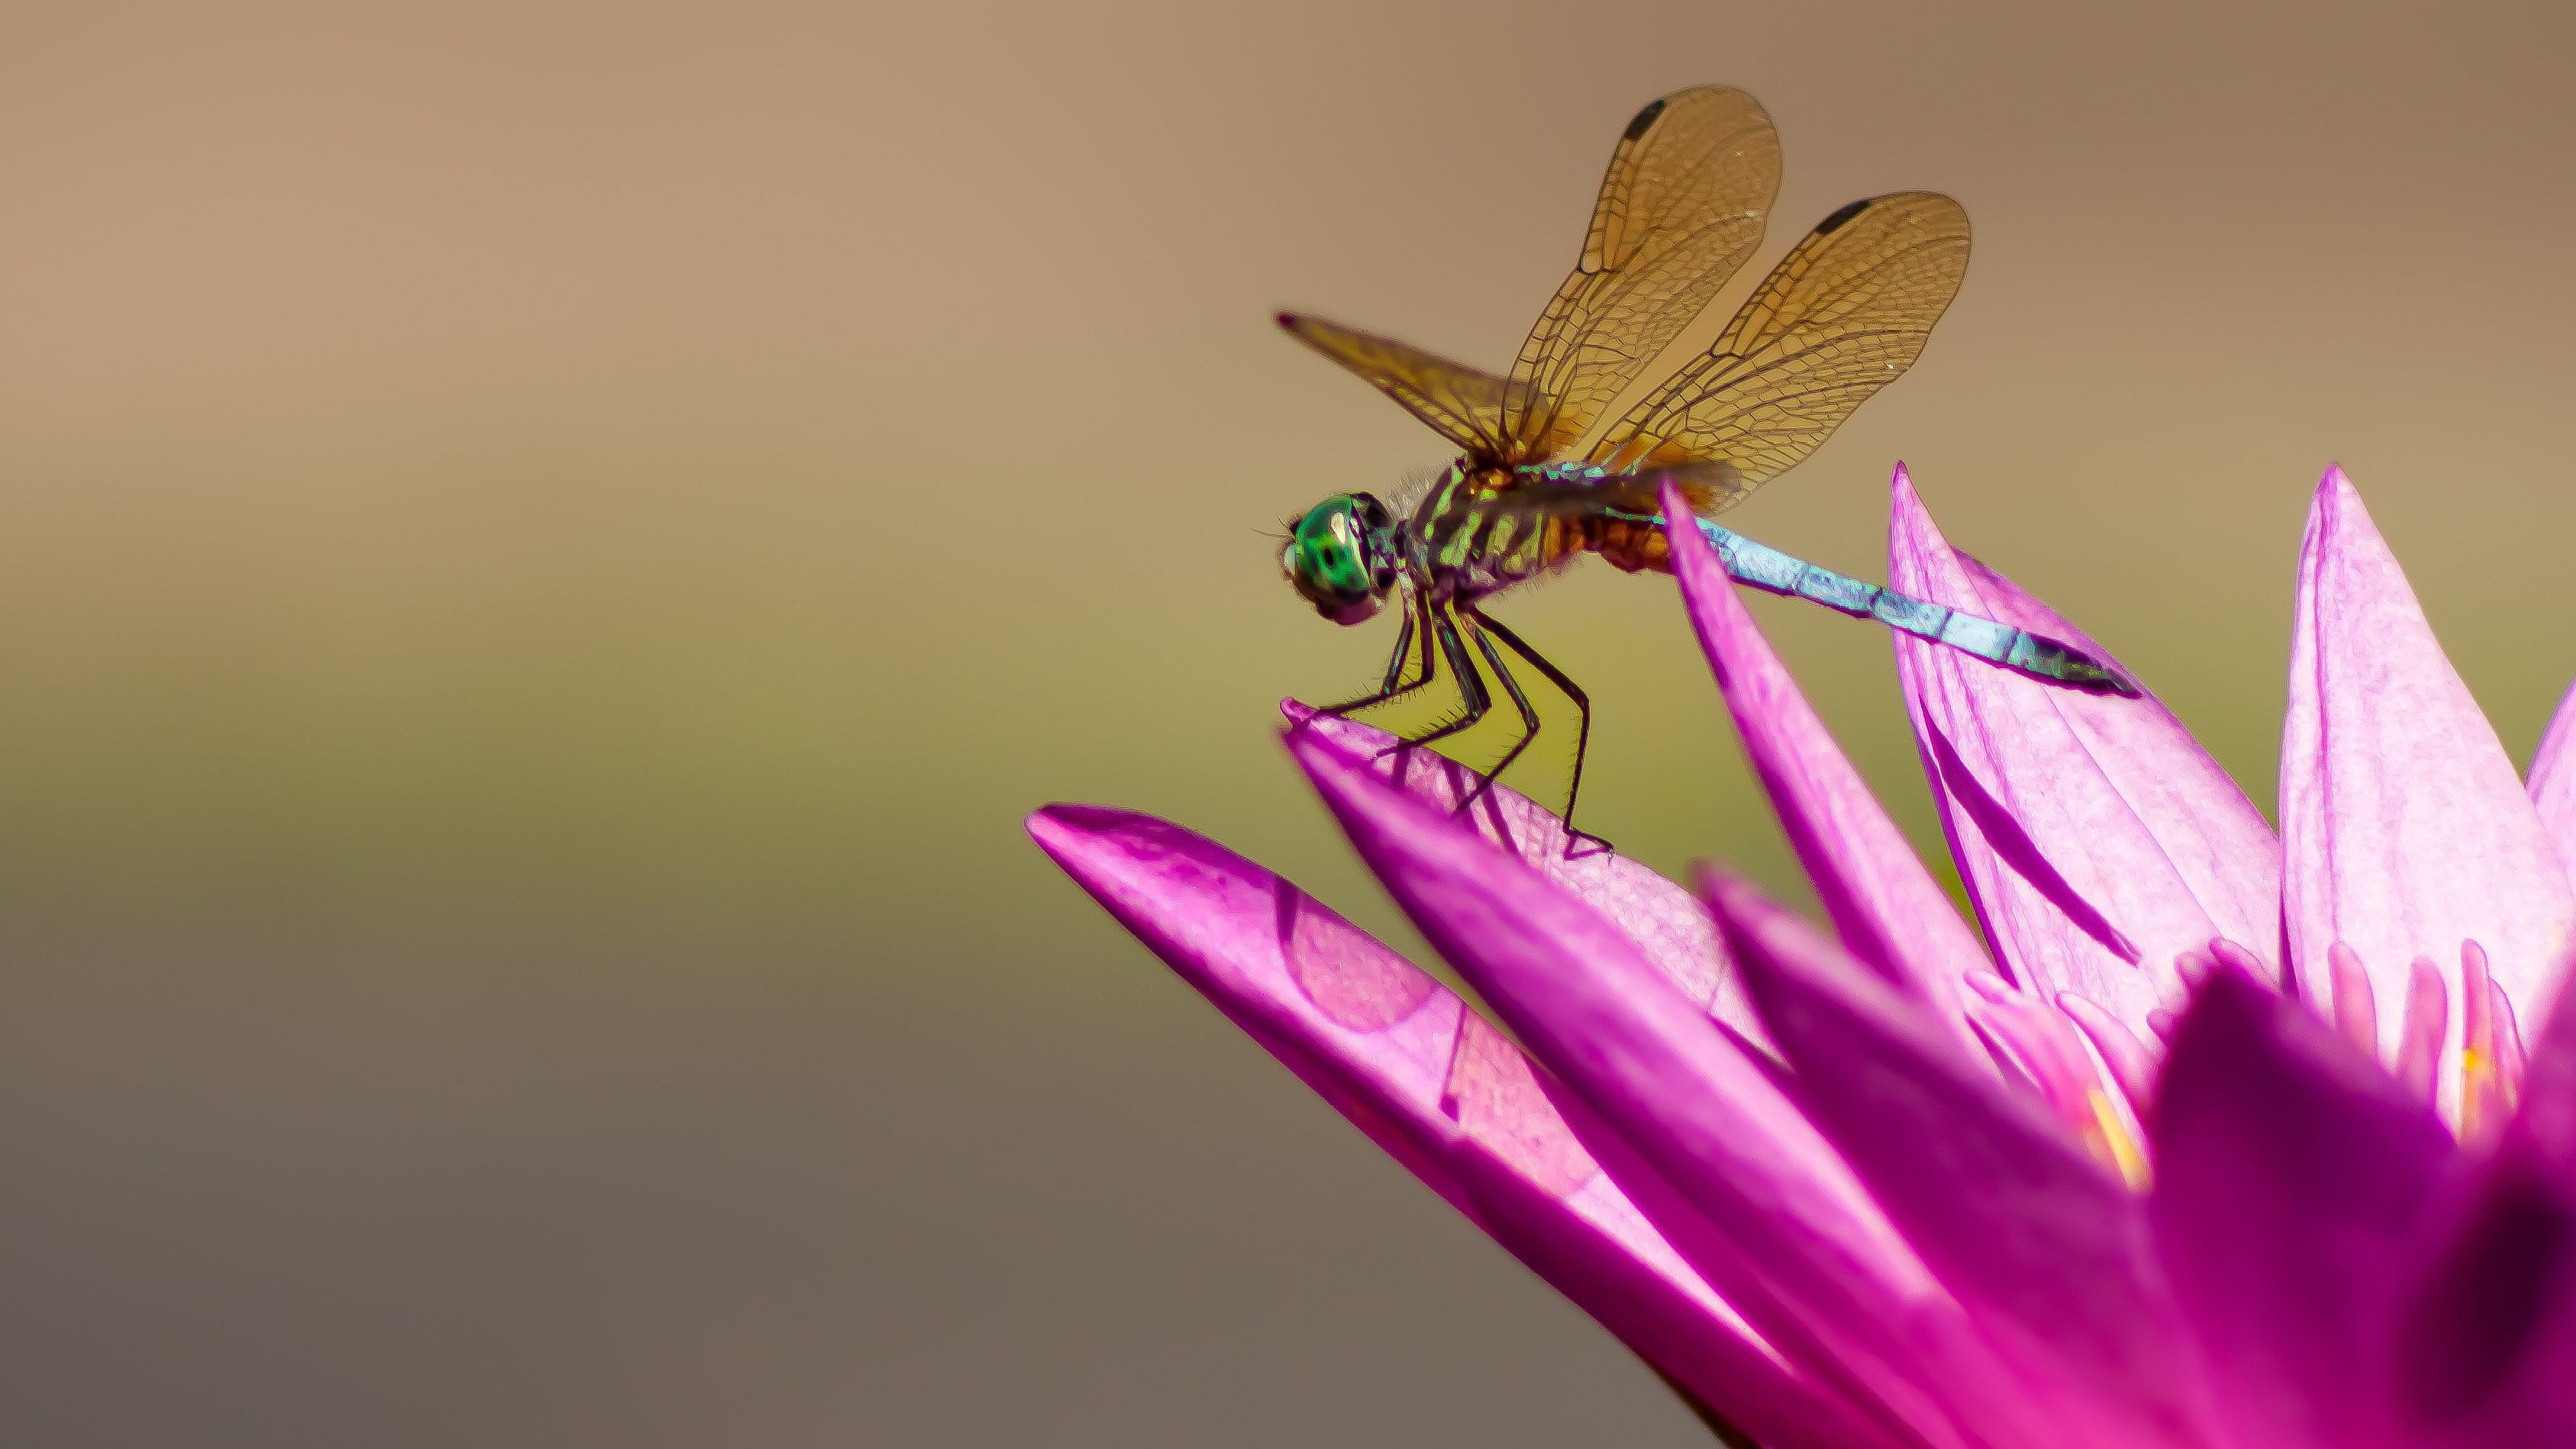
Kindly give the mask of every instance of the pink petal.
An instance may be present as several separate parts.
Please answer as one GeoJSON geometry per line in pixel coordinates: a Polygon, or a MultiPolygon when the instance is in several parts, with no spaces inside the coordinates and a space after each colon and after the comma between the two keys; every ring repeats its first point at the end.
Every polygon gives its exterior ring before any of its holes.
{"type": "Polygon", "coordinates": [[[2473,1147],[2486,1147],[2513,1113],[2514,1096],[2519,1084],[2519,1073],[2508,1075],[2506,1067],[2513,1054],[2506,1040],[2513,1028],[2503,1019],[2510,1010],[2502,991],[2491,982],[2483,952],[2472,943],[2462,950],[2463,1056],[2464,1067],[2459,1120],[2459,1140],[2473,1147]]]}
{"type": "Polygon", "coordinates": [[[2339,941],[2329,944],[2327,959],[2333,1021],[2364,1055],[2378,1060],[2377,1040],[2379,1028],[2376,1013],[2376,992],[2368,972],[2350,946],[2339,941]]]}
{"type": "Polygon", "coordinates": [[[2520,1108],[2459,1208],[2449,1215],[2415,1282],[2399,1337],[2398,1385],[2420,1440],[2450,1449],[2529,1449],[2566,1445],[2576,1418],[2576,992],[2565,992],[2552,1010],[2523,1073],[2520,1108]]]}
{"type": "Polygon", "coordinates": [[[2391,1067],[2396,1079],[2423,1101],[2431,1105],[2440,1101],[2442,1084],[2438,1074],[2448,1025],[2448,994],[2442,975],[2432,962],[2419,958],[2410,968],[2404,1013],[2391,1067]]]}
{"type": "MultiPolygon", "coordinates": [[[[1485,837],[1513,851],[1537,873],[1569,889],[1621,926],[1677,987],[1723,1021],[1758,1040],[1760,1030],[1711,922],[1686,890],[1637,861],[1586,845],[1569,858],[1562,821],[1517,792],[1497,783],[1464,821],[1485,837]]],[[[1351,754],[1370,760],[1381,776],[1438,809],[1451,810],[1482,780],[1476,773],[1427,749],[1400,749],[1397,736],[1356,721],[1323,715],[1296,701],[1284,701],[1281,710],[1299,728],[1312,729],[1351,754]]]]}
{"type": "MultiPolygon", "coordinates": [[[[2345,942],[2372,975],[2382,1050],[2402,1039],[2412,963],[2457,961],[2465,941],[2484,948],[2495,979],[2517,1004],[2544,999],[2576,918],[2576,898],[2540,819],[2491,727],[2440,649],[2401,570],[2340,469],[2329,469],[2317,490],[2302,551],[2281,770],[2284,927],[2304,994],[2322,995],[2330,946],[2345,942]]],[[[2460,1012],[2453,1012],[2439,1076],[2446,1103],[2456,1096],[2460,1012]]]]}
{"type": "Polygon", "coordinates": [[[1182,976],[1417,1176],[1656,1367],[1763,1439],[1818,1448],[1895,1442],[1773,1353],[1677,1254],[1598,1167],[1545,1095],[1521,1052],[1437,982],[1288,883],[1197,835],[1153,818],[1097,807],[1056,805],[1029,817],[1028,830],[1058,863],[1182,976]]]}
{"type": "Polygon", "coordinates": [[[2506,1104],[2508,1111],[2514,1110],[2518,1105],[2525,1074],[2525,1057],[2517,1019],[2511,1001],[2490,978],[2488,985],[2491,1014],[2495,1023],[2499,1074],[2511,1085],[2506,1104]]]}
{"type": "MultiPolygon", "coordinates": [[[[2173,715],[2153,698],[2095,697],[2034,681],[1947,648],[1900,634],[1895,640],[1899,670],[1945,830],[1990,939],[2018,981],[2047,998],[2071,990],[2136,1029],[2161,1002],[2181,997],[2168,963],[2215,937],[2268,943],[2277,933],[2277,847],[2259,812],[2173,715]]],[[[2109,659],[2100,646],[2001,576],[1954,552],[1935,527],[1901,467],[1895,475],[1890,547],[1890,581],[1904,592],[2047,634],[2109,659]]]]}
{"type": "Polygon", "coordinates": [[[2576,860],[2576,686],[2572,686],[2555,711],[2535,754],[2528,776],[2528,791],[2563,866],[2576,860]]]}
{"type": "Polygon", "coordinates": [[[2193,1445],[2205,1442],[2193,1378],[2177,1359],[2176,1317],[2155,1267],[2141,1200],[2081,1149],[2024,1094],[2004,1089],[1884,985],[1790,913],[1744,885],[1710,873],[1702,888],[1724,927],[1774,1040],[1789,1058],[1811,1111],[1920,1253],[2054,1405],[2059,1443],[2092,1445],[2193,1445]]]}
{"type": "Polygon", "coordinates": [[[2518,1111],[2508,1131],[2509,1140],[2553,1164],[2553,1169],[2576,1181],[2576,987],[2564,988],[2548,1010],[2538,1035],[2531,1039],[2522,1076],[2518,1111]]]}
{"type": "MultiPolygon", "coordinates": [[[[2065,1013],[1994,978],[1976,978],[1979,996],[1969,1003],[1970,1016],[1989,1052],[2012,1068],[2012,1074],[2054,1118],[2062,1133],[2135,1186],[2144,1185],[2147,1167],[2139,1141],[2104,1089],[2105,1066],[2114,1085],[2129,1071],[2133,1082],[2152,1075],[2152,1069],[2135,1070],[2123,1048],[2145,1049],[2122,1027],[2097,1011],[2093,1013],[2110,1028],[2103,1067],[2097,1067],[2075,1022],[2065,1013]]],[[[2122,1097],[2135,1102],[2138,1093],[2123,1085],[2122,1097]]]]}
{"type": "Polygon", "coordinates": [[[2092,1003],[2071,993],[2061,993],[2056,1004],[2085,1036],[2103,1060],[2108,1075],[2133,1107],[2142,1109],[2151,1094],[2155,1067],[2153,1050],[2131,1028],[2092,1003]]]}
{"type": "MultiPolygon", "coordinates": [[[[1765,1072],[1595,909],[1487,840],[1385,784],[1376,772],[1313,732],[1295,732],[1288,743],[1361,854],[1428,938],[1558,1080],[1660,1177],[1728,1235],[1725,1244],[1678,1243],[1707,1274],[1730,1283],[1749,1275],[1771,1283],[1796,1330],[1832,1347],[1846,1370],[1932,1444],[1961,1444],[1979,1436],[2000,1449],[2038,1448],[2042,1428],[1953,1300],[1933,1281],[1845,1167],[1765,1072]],[[1715,1246],[1735,1257],[1714,1267],[1700,1255],[1715,1246]]],[[[1738,1297],[1749,1318],[1778,1341],[1753,1299],[1738,1297]]]]}
{"type": "MultiPolygon", "coordinates": [[[[1970,1039],[1958,994],[1962,976],[1995,974],[1983,949],[1834,740],[1755,625],[1729,577],[1696,527],[1668,528],[1671,561],[1686,607],[1746,749],[1788,836],[1845,945],[1944,1024],[1964,1044],[1970,1039]]],[[[1686,500],[1668,483],[1662,501],[1665,519],[1691,518],[1686,500]]]]}
{"type": "Polygon", "coordinates": [[[2237,1442],[2248,1445],[2384,1446],[2389,1404],[2381,1386],[2379,1345],[2392,1308],[2395,1268],[2456,1151],[2441,1122],[2330,1026],[2235,969],[2214,971],[2176,1028],[2149,1126],[2158,1175],[2149,1206],[2159,1248],[2237,1442]]]}

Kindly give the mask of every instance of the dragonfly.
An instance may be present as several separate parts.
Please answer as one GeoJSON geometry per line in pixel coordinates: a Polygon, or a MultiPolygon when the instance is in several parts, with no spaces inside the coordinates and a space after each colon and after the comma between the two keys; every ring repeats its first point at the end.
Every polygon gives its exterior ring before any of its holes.
{"type": "Polygon", "coordinates": [[[1520,734],[1458,807],[1464,811],[1530,748],[1541,718],[1507,656],[1532,671],[1576,706],[1577,736],[1564,813],[1568,849],[1589,837],[1571,825],[1592,725],[1590,699],[1574,680],[1486,610],[1494,596],[1593,554],[1626,571],[1671,571],[1660,490],[1677,486],[1718,559],[1743,584],[1884,623],[2019,673],[2078,691],[2135,697],[2138,688],[2109,665],[2061,641],[1849,577],[1751,540],[1711,520],[1814,453],[1863,402],[1910,367],[1963,281],[1971,241],[1966,212],[1952,197],[1914,190],[1851,202],[1827,215],[1773,268],[1711,345],[1618,411],[1645,371],[1759,247],[1782,172],[1777,130],[1757,100],[1742,89],[1703,85],[1650,101],[1624,128],[1608,166],[1578,262],[1530,330],[1507,376],[1492,375],[1394,340],[1295,312],[1277,316],[1285,330],[1383,392],[1461,451],[1416,500],[1396,508],[1369,492],[1335,493],[1289,522],[1279,564],[1294,589],[1328,621],[1357,625],[1401,594],[1398,642],[1376,691],[1317,712],[1328,717],[1376,709],[1430,690],[1446,665],[1460,705],[1445,721],[1403,736],[1400,748],[1434,745],[1480,723],[1494,708],[1486,672],[1514,705],[1520,734]]]}

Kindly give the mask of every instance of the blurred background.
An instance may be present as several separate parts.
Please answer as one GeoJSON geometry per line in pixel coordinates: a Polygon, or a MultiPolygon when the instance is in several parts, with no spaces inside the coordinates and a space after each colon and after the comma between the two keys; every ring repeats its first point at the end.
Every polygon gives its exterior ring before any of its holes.
{"type": "MultiPolygon", "coordinates": [[[[11,12],[0,90],[0,1363],[0,1437],[13,1444],[1515,1445],[1704,1443],[1651,1376],[1298,1089],[1044,863],[1018,821],[1048,799],[1115,801],[1195,825],[1409,942],[1274,744],[1278,697],[1340,697],[1374,680],[1392,625],[1337,631],[1289,595],[1262,532],[1321,495],[1442,463],[1436,438],[1269,326],[1295,304],[1499,368],[1572,258],[1610,142],[1643,100],[1697,81],[1746,85],[1779,121],[1789,172],[1761,265],[1844,200],[1919,185],[1963,198],[1978,230],[1969,282],[1915,372],[1730,523],[1814,559],[1880,577],[1888,469],[1903,457],[1948,533],[2082,621],[2172,702],[2269,810],[2295,550],[2309,489],[2331,459],[2349,467],[2507,746],[2525,758],[2576,662],[2566,585],[2576,20],[2564,6],[1721,4],[594,5],[39,4],[11,12]]],[[[1790,891],[1796,880],[1664,581],[1587,569],[1502,611],[1599,702],[1589,824],[1663,869],[1721,856],[1790,891]]],[[[1759,614],[1851,752],[1927,852],[1939,853],[1881,633],[1769,601],[1759,614]]]]}

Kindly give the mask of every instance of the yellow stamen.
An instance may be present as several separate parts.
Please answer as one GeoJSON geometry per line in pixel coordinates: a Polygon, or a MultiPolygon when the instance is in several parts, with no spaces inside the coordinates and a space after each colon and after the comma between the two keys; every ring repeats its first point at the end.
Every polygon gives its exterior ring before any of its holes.
{"type": "Polygon", "coordinates": [[[2112,1099],[2102,1088],[2094,1087],[2087,1090],[2087,1100],[2093,1115],[2092,1145],[2097,1155],[2117,1170],[2132,1190],[2145,1191],[2151,1183],[2152,1177],[2149,1161],[2142,1147],[2129,1131],[2112,1099]]]}
{"type": "Polygon", "coordinates": [[[2459,1139],[2466,1144],[2483,1141],[2483,1129],[2489,1122],[2488,1108],[2495,1107],[2503,1109],[2499,1116],[2511,1112],[2509,1089],[2492,1054],[2473,1046],[2464,1046],[2461,1061],[2462,1089],[2459,1102],[2459,1139]]]}

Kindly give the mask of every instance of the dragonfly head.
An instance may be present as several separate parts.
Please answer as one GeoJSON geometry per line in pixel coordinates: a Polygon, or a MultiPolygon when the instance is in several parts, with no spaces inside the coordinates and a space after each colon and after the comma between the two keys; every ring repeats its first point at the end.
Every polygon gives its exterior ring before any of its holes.
{"type": "Polygon", "coordinates": [[[1400,562],[1392,518],[1385,505],[1372,494],[1335,494],[1290,523],[1290,535],[1281,550],[1281,567],[1292,586],[1326,618],[1348,626],[1372,617],[1399,580],[1400,562]]]}

